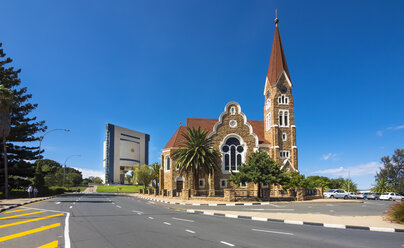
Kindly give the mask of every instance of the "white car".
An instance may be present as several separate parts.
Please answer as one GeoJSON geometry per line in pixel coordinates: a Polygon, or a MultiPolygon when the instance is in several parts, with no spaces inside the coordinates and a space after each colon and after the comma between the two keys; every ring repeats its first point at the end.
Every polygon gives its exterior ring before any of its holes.
{"type": "Polygon", "coordinates": [[[401,196],[400,194],[389,192],[391,193],[382,193],[381,197],[380,195],[380,200],[403,200],[404,196],[401,196]]]}
{"type": "Polygon", "coordinates": [[[349,198],[349,194],[345,190],[339,189],[332,189],[323,193],[323,196],[326,198],[340,198],[347,199],[349,198]]]}

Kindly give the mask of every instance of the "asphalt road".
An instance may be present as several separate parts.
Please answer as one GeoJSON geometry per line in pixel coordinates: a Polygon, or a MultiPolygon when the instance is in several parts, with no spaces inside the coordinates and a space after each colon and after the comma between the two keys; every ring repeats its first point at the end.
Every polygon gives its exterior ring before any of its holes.
{"type": "MultiPolygon", "coordinates": [[[[0,214],[0,247],[37,247],[57,241],[60,247],[83,247],[87,248],[96,247],[162,247],[166,248],[175,247],[308,247],[404,247],[404,235],[400,233],[389,233],[354,230],[334,229],[315,226],[305,226],[268,222],[263,222],[239,219],[233,219],[195,214],[188,214],[184,212],[166,208],[153,202],[124,196],[101,194],[75,194],[37,203],[14,210],[29,209],[18,212],[0,214]],[[46,216],[58,214],[62,215],[40,220],[8,226],[3,225],[16,223],[34,218],[39,218],[40,213],[46,216]],[[19,234],[58,223],[60,226],[24,235],[19,234]],[[47,211],[24,216],[2,219],[2,218],[15,216],[24,212],[30,212],[47,211]],[[68,223],[69,232],[65,231],[68,223]]],[[[44,247],[57,247],[49,245],[44,247]]]]}
{"type": "Polygon", "coordinates": [[[305,202],[301,203],[297,203],[293,202],[289,203],[278,203],[274,202],[269,205],[238,206],[204,206],[182,205],[174,205],[162,203],[158,203],[161,205],[169,206],[173,208],[182,209],[194,209],[215,210],[249,212],[258,212],[281,213],[327,214],[327,215],[342,216],[367,216],[386,215],[390,205],[396,203],[393,201],[358,200],[358,203],[340,203],[336,202],[324,203],[309,203],[305,202]]]}

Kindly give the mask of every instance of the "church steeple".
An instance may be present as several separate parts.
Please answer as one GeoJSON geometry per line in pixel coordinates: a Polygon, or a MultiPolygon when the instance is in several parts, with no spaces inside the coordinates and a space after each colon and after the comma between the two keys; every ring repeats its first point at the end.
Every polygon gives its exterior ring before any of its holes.
{"type": "Polygon", "coordinates": [[[270,86],[275,85],[277,81],[282,72],[284,71],[290,80],[290,77],[287,65],[286,59],[283,48],[279,31],[278,24],[279,20],[276,16],[275,22],[275,26],[276,24],[275,30],[271,53],[269,65],[267,75],[267,82],[270,86]]]}

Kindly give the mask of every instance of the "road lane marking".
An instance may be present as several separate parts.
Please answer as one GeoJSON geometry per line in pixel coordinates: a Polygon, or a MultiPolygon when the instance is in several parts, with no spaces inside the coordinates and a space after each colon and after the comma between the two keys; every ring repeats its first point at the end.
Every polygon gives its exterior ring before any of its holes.
{"type": "Polygon", "coordinates": [[[195,234],[194,233],[196,232],[191,230],[186,229],[185,231],[191,233],[195,234]]]}
{"type": "Polygon", "coordinates": [[[64,213],[60,213],[62,214],[57,214],[43,217],[31,219],[23,221],[12,223],[1,225],[0,224],[0,228],[3,228],[16,225],[32,222],[46,219],[55,217],[64,215],[64,213]]]}
{"type": "Polygon", "coordinates": [[[123,208],[121,206],[117,205],[116,206],[116,207],[121,208],[123,208]]]}
{"type": "Polygon", "coordinates": [[[155,219],[152,217],[147,217],[150,219],[155,219]]]}
{"type": "Polygon", "coordinates": [[[252,231],[263,232],[270,233],[279,234],[290,235],[294,235],[293,233],[289,233],[276,231],[265,230],[259,229],[252,229],[252,231]]]}
{"type": "Polygon", "coordinates": [[[68,207],[71,209],[73,206],[68,207]]]}
{"type": "Polygon", "coordinates": [[[38,203],[44,201],[50,200],[53,198],[48,198],[50,199],[46,199],[35,202],[27,204],[23,205],[25,206],[28,206],[29,205],[38,203]]]}
{"type": "Polygon", "coordinates": [[[133,210],[132,211],[132,212],[140,214],[142,214],[144,212],[133,210]]]}
{"type": "Polygon", "coordinates": [[[27,208],[28,209],[22,209],[10,211],[4,212],[4,214],[17,212],[31,210],[27,208]]]}
{"type": "Polygon", "coordinates": [[[0,220],[7,219],[9,219],[19,217],[31,215],[36,214],[42,213],[47,211],[38,211],[36,212],[28,213],[24,214],[16,215],[5,217],[0,218],[0,220]]]}
{"type": "Polygon", "coordinates": [[[47,244],[37,247],[38,248],[57,248],[58,246],[58,240],[51,242],[47,244]]]}
{"type": "Polygon", "coordinates": [[[236,245],[223,241],[220,241],[220,243],[233,247],[236,245]]]}
{"type": "Polygon", "coordinates": [[[61,226],[60,225],[60,223],[57,223],[50,225],[26,231],[10,235],[2,237],[0,237],[0,242],[2,242],[13,239],[28,235],[39,232],[50,229],[61,226]]]}
{"type": "Polygon", "coordinates": [[[67,213],[65,220],[64,239],[65,237],[65,248],[70,248],[71,243],[70,245],[69,227],[69,221],[70,213],[67,213]]]}
{"type": "Polygon", "coordinates": [[[171,223],[166,222],[162,222],[167,225],[171,225],[171,223]]]}
{"type": "Polygon", "coordinates": [[[59,202],[55,202],[56,205],[61,204],[60,200],[59,202]]]}
{"type": "Polygon", "coordinates": [[[183,219],[179,218],[172,217],[172,219],[177,220],[188,222],[194,222],[194,220],[183,219]]]}
{"type": "Polygon", "coordinates": [[[73,205],[77,204],[75,203],[77,202],[73,202],[73,205]]]}

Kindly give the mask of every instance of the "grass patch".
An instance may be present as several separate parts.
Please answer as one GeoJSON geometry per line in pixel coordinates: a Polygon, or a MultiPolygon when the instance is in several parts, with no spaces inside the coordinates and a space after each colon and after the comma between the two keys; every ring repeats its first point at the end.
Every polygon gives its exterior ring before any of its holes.
{"type": "Polygon", "coordinates": [[[143,186],[129,185],[101,185],[97,187],[97,192],[110,193],[118,193],[116,192],[123,193],[138,193],[139,191],[139,189],[143,189],[144,188],[143,186]]]}

